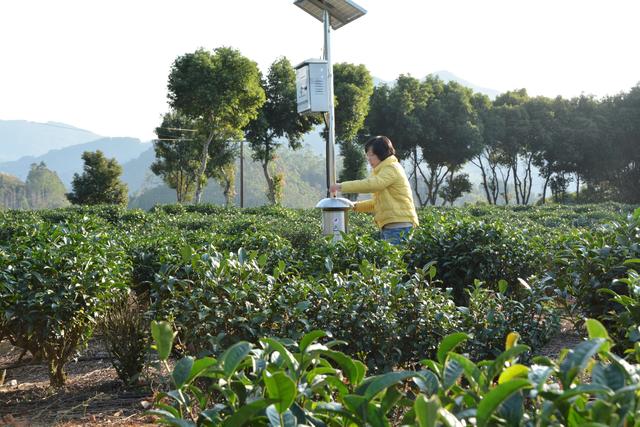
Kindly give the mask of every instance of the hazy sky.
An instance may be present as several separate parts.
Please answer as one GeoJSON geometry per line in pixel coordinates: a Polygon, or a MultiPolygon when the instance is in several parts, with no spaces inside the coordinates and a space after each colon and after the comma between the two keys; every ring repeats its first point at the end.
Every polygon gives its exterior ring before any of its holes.
{"type": "MultiPolygon", "coordinates": [[[[153,130],[166,110],[166,83],[171,64],[177,56],[204,47],[233,46],[258,63],[264,72],[277,57],[285,55],[294,64],[322,54],[322,24],[293,5],[293,0],[75,0],[0,0],[0,118],[63,122],[107,136],[131,136],[147,141],[154,137],[153,130]]],[[[502,91],[524,87],[533,95],[572,97],[583,92],[600,96],[626,91],[640,81],[639,26],[640,0],[452,0],[446,1],[412,0],[355,0],[369,12],[365,16],[332,33],[332,54],[334,62],[364,63],[374,76],[391,81],[404,72],[420,78],[431,72],[447,70],[477,85],[502,91]]]]}

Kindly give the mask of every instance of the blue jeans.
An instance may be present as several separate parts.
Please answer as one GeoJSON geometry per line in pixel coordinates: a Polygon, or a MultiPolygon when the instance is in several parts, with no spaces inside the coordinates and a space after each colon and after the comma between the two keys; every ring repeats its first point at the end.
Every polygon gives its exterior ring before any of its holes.
{"type": "Polygon", "coordinates": [[[398,245],[401,243],[406,241],[410,236],[413,227],[409,226],[409,227],[381,229],[381,238],[386,241],[394,245],[398,245]]]}

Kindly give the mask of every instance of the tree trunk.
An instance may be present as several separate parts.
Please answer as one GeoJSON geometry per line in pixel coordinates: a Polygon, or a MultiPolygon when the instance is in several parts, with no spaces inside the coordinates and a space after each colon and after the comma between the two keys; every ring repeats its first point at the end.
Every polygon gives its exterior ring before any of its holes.
{"type": "Polygon", "coordinates": [[[231,194],[231,186],[232,180],[225,176],[224,181],[225,185],[223,193],[225,197],[225,204],[226,208],[231,206],[233,202],[233,198],[231,194]]]}
{"type": "Polygon", "coordinates": [[[579,200],[580,190],[580,177],[578,173],[576,173],[576,204],[579,200]]]}
{"type": "Polygon", "coordinates": [[[551,175],[550,173],[545,176],[545,180],[543,188],[542,199],[542,204],[546,204],[546,193],[549,181],[551,177],[551,175]]]}
{"type": "Polygon", "coordinates": [[[267,197],[271,205],[276,205],[275,184],[274,179],[271,175],[268,167],[271,160],[270,149],[271,140],[274,136],[272,132],[265,140],[265,151],[264,155],[261,160],[261,164],[267,185],[267,197]]]}
{"type": "Polygon", "coordinates": [[[59,388],[65,385],[66,379],[66,375],[64,371],[64,363],[52,357],[49,361],[48,366],[50,382],[50,385],[55,388],[59,388]]]}
{"type": "Polygon", "coordinates": [[[503,198],[505,202],[505,205],[509,205],[509,204],[508,183],[510,175],[511,169],[510,167],[507,167],[507,171],[506,178],[504,174],[501,169],[500,172],[502,178],[503,188],[503,198]]]}
{"type": "Polygon", "coordinates": [[[523,194],[522,193],[523,204],[528,206],[530,198],[532,186],[532,172],[531,167],[533,159],[533,155],[530,155],[527,163],[527,167],[525,172],[523,194]]]}
{"type": "Polygon", "coordinates": [[[517,164],[517,156],[515,160],[515,161],[512,165],[513,179],[514,185],[514,189],[516,200],[516,204],[519,205],[521,204],[520,199],[520,186],[521,184],[518,176],[517,169],[518,171],[517,164]]]}
{"type": "Polygon", "coordinates": [[[269,172],[268,167],[269,163],[264,159],[263,162],[261,162],[265,179],[267,183],[267,196],[269,201],[271,205],[276,205],[275,196],[275,190],[274,181],[269,172]]]}
{"type": "MultiPolygon", "coordinates": [[[[449,184],[450,192],[450,196],[452,195],[454,190],[453,185],[454,173],[454,169],[452,168],[450,173],[449,184]]],[[[453,206],[454,200],[452,196],[450,200],[449,199],[450,205],[451,206],[453,206]]]]}
{"type": "Polygon", "coordinates": [[[203,144],[203,148],[201,156],[201,163],[200,168],[197,175],[196,181],[195,200],[195,204],[199,204],[201,202],[202,190],[203,192],[202,183],[204,181],[206,185],[206,177],[205,175],[208,157],[208,148],[213,138],[215,132],[211,131],[207,139],[203,144]]]}
{"type": "Polygon", "coordinates": [[[422,199],[419,193],[418,186],[418,178],[417,174],[418,164],[417,151],[417,147],[414,147],[414,151],[413,154],[414,156],[413,161],[413,165],[414,191],[418,200],[420,207],[424,206],[422,199]]]}
{"type": "Polygon", "coordinates": [[[489,204],[493,204],[487,179],[487,174],[485,170],[484,165],[482,161],[482,154],[478,154],[477,158],[478,160],[478,164],[471,162],[475,165],[481,170],[482,178],[482,186],[485,192],[486,199],[489,204]]]}

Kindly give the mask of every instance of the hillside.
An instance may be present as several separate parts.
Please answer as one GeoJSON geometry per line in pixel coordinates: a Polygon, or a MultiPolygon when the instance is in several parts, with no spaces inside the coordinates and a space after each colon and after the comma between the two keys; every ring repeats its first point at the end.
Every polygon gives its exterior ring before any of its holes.
{"type": "Polygon", "coordinates": [[[40,156],[50,151],[99,139],[101,136],[87,130],[74,127],[67,124],[53,122],[41,123],[22,120],[0,120],[0,162],[13,161],[25,156],[40,156]]]}
{"type": "Polygon", "coordinates": [[[27,156],[15,161],[0,163],[0,171],[17,177],[24,180],[29,172],[31,164],[44,162],[50,169],[56,171],[58,175],[67,188],[69,188],[73,174],[82,172],[83,166],[81,156],[84,151],[93,151],[100,150],[109,158],[115,158],[121,164],[137,157],[150,147],[150,143],[142,143],[136,138],[102,138],[97,140],[50,151],[40,156],[27,156]]]}
{"type": "Polygon", "coordinates": [[[65,195],[66,189],[55,172],[48,169],[44,163],[33,164],[29,172],[26,183],[13,176],[0,173],[0,209],[44,209],[68,206],[69,202],[65,195]]]}
{"type": "MultiPolygon", "coordinates": [[[[275,170],[285,172],[285,181],[283,205],[288,207],[305,208],[314,207],[318,200],[324,197],[325,180],[324,173],[325,168],[324,157],[317,154],[308,146],[296,151],[282,149],[275,163],[275,170]]],[[[251,160],[248,149],[245,160],[245,207],[259,206],[267,204],[266,190],[267,186],[260,164],[251,160]]],[[[130,200],[129,208],[137,208],[148,209],[157,204],[176,203],[176,193],[161,182],[157,185],[150,188],[144,188],[152,182],[160,182],[152,173],[143,184],[142,191],[129,191],[136,195],[130,200]]],[[[224,204],[224,198],[221,186],[215,180],[210,180],[203,194],[203,202],[218,204],[224,204]]],[[[140,168],[144,168],[143,156],[148,156],[147,151],[135,162],[130,162],[122,166],[125,171],[122,177],[136,165],[140,168]]],[[[240,206],[240,184],[239,159],[236,165],[236,192],[235,205],[240,206]]],[[[145,169],[148,170],[150,164],[153,159],[152,157],[145,169]]]]}

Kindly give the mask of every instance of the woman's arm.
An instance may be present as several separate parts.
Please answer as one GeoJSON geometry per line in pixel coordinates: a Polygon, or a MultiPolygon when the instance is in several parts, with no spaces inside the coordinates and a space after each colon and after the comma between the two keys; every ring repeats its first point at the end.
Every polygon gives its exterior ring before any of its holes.
{"type": "Polygon", "coordinates": [[[354,206],[353,210],[356,212],[373,212],[375,208],[375,203],[373,199],[369,199],[369,200],[360,201],[355,203],[354,206]]]}
{"type": "Polygon", "coordinates": [[[345,193],[372,193],[377,192],[387,187],[393,183],[396,177],[396,172],[394,167],[386,167],[380,171],[380,173],[361,180],[347,181],[340,184],[341,191],[345,193]]]}

